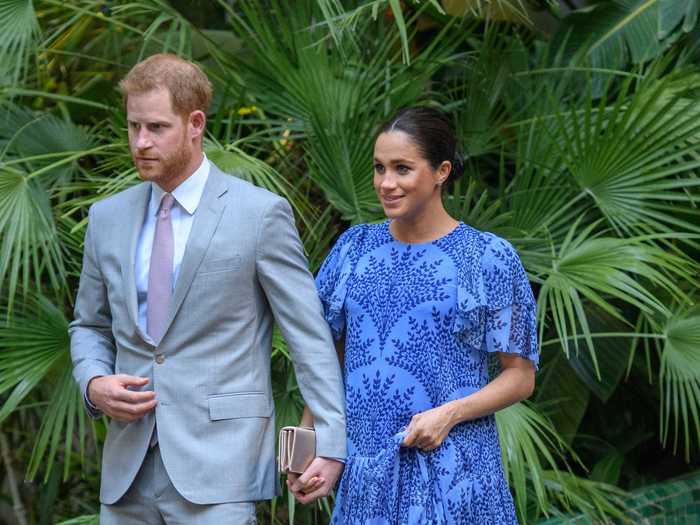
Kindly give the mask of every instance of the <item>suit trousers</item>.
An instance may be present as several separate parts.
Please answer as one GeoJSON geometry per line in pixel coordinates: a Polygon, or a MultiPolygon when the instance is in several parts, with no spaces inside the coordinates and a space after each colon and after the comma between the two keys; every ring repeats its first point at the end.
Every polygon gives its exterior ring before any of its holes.
{"type": "Polygon", "coordinates": [[[136,477],[128,491],[116,503],[109,505],[101,504],[100,525],[252,525],[256,524],[255,506],[254,502],[237,502],[207,505],[195,504],[182,497],[171,482],[163,463],[158,444],[150,448],[136,477]]]}

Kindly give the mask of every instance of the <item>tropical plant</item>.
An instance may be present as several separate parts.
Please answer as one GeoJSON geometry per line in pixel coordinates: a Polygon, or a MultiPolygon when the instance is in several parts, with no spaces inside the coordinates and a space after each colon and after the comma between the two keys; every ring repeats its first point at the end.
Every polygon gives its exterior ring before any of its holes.
{"type": "MultiPolygon", "coordinates": [[[[370,182],[373,137],[379,124],[400,106],[419,103],[437,106],[452,114],[465,156],[466,176],[445,194],[446,208],[462,221],[508,238],[518,249],[537,297],[542,363],[534,398],[496,414],[505,466],[522,523],[576,513],[600,522],[624,519],[630,505],[626,492],[700,467],[700,316],[696,304],[698,286],[700,133],[697,0],[612,0],[567,13],[573,2],[334,0],[299,0],[292,9],[280,0],[199,3],[195,23],[188,2],[157,0],[106,3],[95,0],[0,0],[0,115],[0,436],[14,453],[9,470],[22,472],[31,483],[6,495],[36,523],[92,523],[97,509],[97,458],[105,433],[104,421],[86,419],[79,392],[71,379],[67,332],[80,266],[88,206],[139,181],[128,152],[124,117],[116,82],[138,59],[158,51],[176,52],[200,62],[216,86],[204,150],[221,168],[285,196],[293,206],[312,270],[316,270],[339,233],[351,224],[383,219],[370,182]]],[[[278,425],[298,422],[302,402],[283,338],[275,333],[272,366],[278,425]]],[[[332,501],[303,509],[287,494],[259,507],[260,523],[326,523],[332,501]]]]}

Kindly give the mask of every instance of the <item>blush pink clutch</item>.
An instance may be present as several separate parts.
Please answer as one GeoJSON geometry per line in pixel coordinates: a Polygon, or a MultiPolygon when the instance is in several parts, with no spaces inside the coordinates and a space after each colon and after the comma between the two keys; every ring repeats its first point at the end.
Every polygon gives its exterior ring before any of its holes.
{"type": "Polygon", "coordinates": [[[279,451],[278,464],[280,473],[286,473],[290,472],[299,474],[303,473],[308,466],[313,460],[316,454],[316,438],[314,429],[306,427],[291,426],[281,428],[279,435],[279,451]]]}

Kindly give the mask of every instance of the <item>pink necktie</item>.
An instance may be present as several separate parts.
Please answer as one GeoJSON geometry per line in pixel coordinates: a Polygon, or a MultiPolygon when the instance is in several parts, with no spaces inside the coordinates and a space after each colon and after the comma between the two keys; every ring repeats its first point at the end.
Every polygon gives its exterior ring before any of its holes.
{"type": "Polygon", "coordinates": [[[155,342],[159,343],[163,335],[167,318],[169,305],[172,296],[173,278],[173,256],[174,251],[173,232],[170,212],[174,201],[172,194],[166,193],[162,197],[157,217],[149,269],[147,299],[147,332],[155,342]]]}

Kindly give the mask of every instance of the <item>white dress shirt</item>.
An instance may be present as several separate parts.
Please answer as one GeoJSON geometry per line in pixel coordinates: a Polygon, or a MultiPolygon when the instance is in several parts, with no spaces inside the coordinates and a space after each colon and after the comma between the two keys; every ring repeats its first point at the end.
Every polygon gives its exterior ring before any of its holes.
{"type": "MultiPolygon", "coordinates": [[[[185,249],[192,226],[195,212],[200,202],[210,170],[210,163],[205,156],[202,162],[195,172],[171,192],[175,201],[171,210],[171,219],[173,231],[173,290],[177,280],[185,249]]],[[[156,184],[151,182],[151,194],[148,210],[139,238],[136,251],[135,272],[138,306],[138,323],[143,333],[147,334],[147,296],[149,269],[157,215],[160,203],[166,192],[156,184]]]]}

